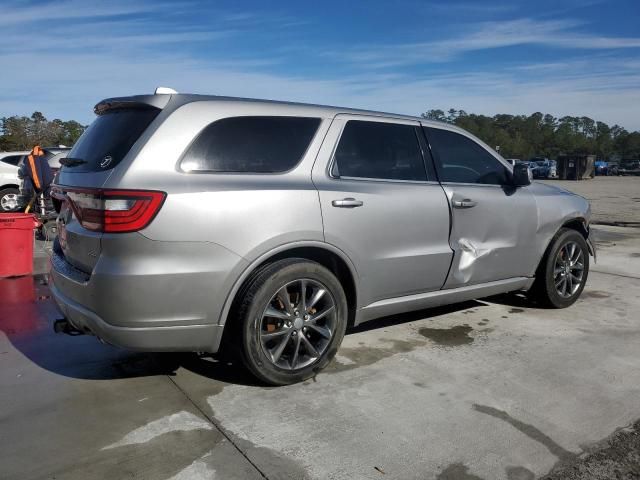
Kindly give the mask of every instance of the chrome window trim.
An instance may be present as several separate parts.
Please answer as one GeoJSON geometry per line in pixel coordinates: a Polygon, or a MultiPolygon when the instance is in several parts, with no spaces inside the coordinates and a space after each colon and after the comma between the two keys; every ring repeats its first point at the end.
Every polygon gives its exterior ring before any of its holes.
{"type": "Polygon", "coordinates": [[[330,176],[331,179],[337,181],[343,180],[350,181],[362,181],[366,182],[389,183],[397,183],[420,184],[429,184],[440,185],[439,182],[427,180],[425,181],[410,180],[390,179],[373,178],[365,177],[354,177],[342,176],[340,177],[330,176]]]}

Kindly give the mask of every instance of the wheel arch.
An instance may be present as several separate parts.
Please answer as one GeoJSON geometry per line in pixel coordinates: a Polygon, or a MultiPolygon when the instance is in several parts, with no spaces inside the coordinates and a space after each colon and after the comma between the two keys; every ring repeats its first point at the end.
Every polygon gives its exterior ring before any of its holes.
{"type": "Polygon", "coordinates": [[[562,228],[567,228],[575,230],[582,234],[586,241],[589,236],[589,228],[586,223],[586,220],[582,217],[574,217],[564,222],[558,229],[554,235],[554,239],[557,234],[562,228]]]}
{"type": "Polygon", "coordinates": [[[541,267],[544,263],[555,240],[560,232],[564,229],[571,229],[579,232],[584,237],[588,245],[589,230],[584,217],[576,216],[565,220],[556,230],[549,240],[540,259],[536,268],[535,275],[537,277],[541,267]]]}
{"type": "Polygon", "coordinates": [[[300,258],[310,260],[319,263],[331,271],[337,277],[344,289],[349,310],[348,326],[354,325],[358,297],[357,284],[358,274],[352,262],[344,252],[330,244],[316,241],[309,242],[297,242],[292,244],[282,245],[262,255],[256,259],[246,268],[235,282],[226,299],[219,320],[219,325],[225,326],[233,313],[233,307],[237,298],[243,287],[256,272],[265,266],[276,261],[288,258],[300,258]]]}

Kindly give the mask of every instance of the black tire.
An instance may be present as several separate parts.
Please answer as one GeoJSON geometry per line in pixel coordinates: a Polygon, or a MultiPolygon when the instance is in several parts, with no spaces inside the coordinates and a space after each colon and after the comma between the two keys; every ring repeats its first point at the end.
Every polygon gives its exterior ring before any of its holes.
{"type": "Polygon", "coordinates": [[[571,305],[578,299],[584,288],[588,277],[589,269],[589,250],[586,241],[580,232],[567,228],[561,228],[552,240],[538,268],[533,286],[529,292],[529,297],[536,302],[544,306],[552,308],[565,308],[571,305]],[[566,245],[575,244],[581,251],[583,268],[582,275],[579,286],[573,293],[565,292],[568,296],[563,296],[556,285],[556,263],[560,250],[566,245]]]}
{"type": "MultiPolygon", "coordinates": [[[[324,368],[335,355],[343,339],[347,324],[348,310],[345,293],[338,279],[326,268],[315,262],[298,258],[278,260],[258,270],[241,291],[237,300],[237,326],[235,330],[244,364],[257,378],[271,385],[284,385],[296,383],[311,377],[324,368]],[[309,280],[321,285],[331,295],[326,297],[333,302],[335,308],[331,318],[333,325],[331,338],[325,342],[324,349],[318,357],[309,364],[294,369],[290,369],[279,366],[265,350],[262,339],[265,332],[263,328],[263,316],[268,306],[273,305],[274,297],[282,288],[300,280],[309,280]]],[[[287,336],[285,351],[293,349],[294,345],[288,342],[296,337],[287,336]]],[[[310,336],[313,332],[305,334],[299,329],[296,334],[310,336]]]]}
{"type": "Polygon", "coordinates": [[[1,190],[0,191],[0,212],[8,213],[9,212],[14,212],[18,210],[20,206],[19,204],[20,192],[17,188],[6,188],[1,190]],[[7,209],[3,206],[5,197],[9,195],[16,195],[18,199],[18,203],[15,208],[11,209],[7,209]]]}

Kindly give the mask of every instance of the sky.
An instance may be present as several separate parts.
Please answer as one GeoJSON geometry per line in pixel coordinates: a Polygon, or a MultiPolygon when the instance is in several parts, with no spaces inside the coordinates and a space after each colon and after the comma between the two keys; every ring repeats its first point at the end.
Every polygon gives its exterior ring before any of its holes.
{"type": "Polygon", "coordinates": [[[157,86],[167,86],[182,92],[263,98],[345,106],[416,115],[431,109],[462,109],[468,112],[491,115],[498,113],[527,114],[539,111],[557,116],[585,116],[640,131],[640,0],[432,1],[266,1],[84,0],[39,1],[0,0],[0,116],[28,115],[37,110],[49,118],[74,119],[86,124],[93,120],[93,106],[102,98],[153,92],[157,86]]]}

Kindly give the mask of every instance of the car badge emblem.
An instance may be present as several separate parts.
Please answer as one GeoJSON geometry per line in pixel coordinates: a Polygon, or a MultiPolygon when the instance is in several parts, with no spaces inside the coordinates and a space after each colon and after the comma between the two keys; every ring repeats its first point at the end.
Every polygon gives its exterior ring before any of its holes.
{"type": "Polygon", "coordinates": [[[100,161],[100,165],[103,169],[104,168],[108,167],[111,163],[112,161],[112,157],[110,156],[105,156],[101,162],[100,161]]]}

